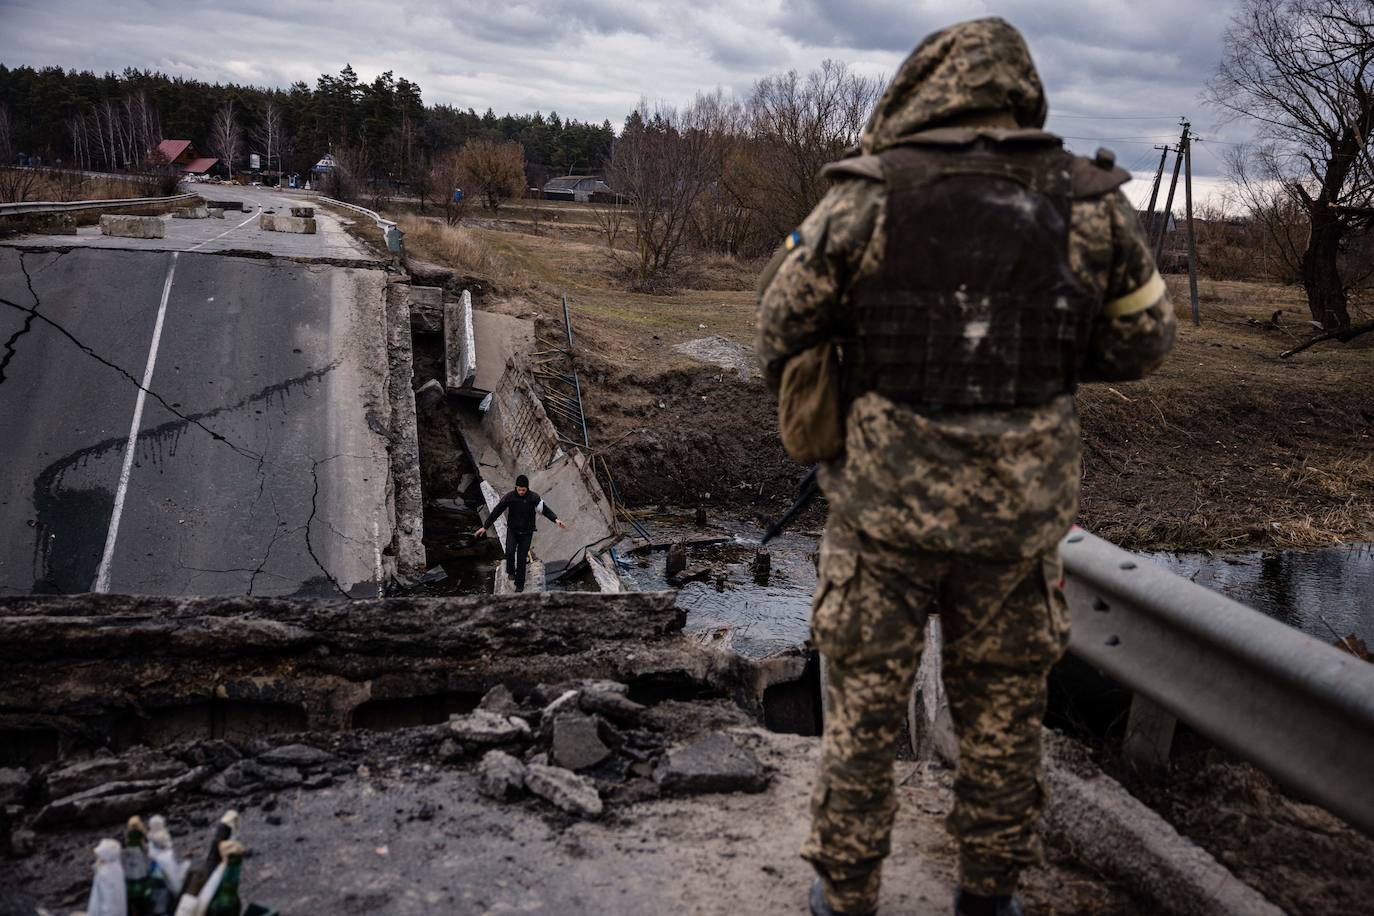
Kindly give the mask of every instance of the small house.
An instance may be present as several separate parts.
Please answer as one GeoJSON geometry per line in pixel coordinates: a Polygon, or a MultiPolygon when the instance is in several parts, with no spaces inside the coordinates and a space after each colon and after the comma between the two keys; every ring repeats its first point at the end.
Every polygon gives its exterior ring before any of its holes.
{"type": "Polygon", "coordinates": [[[155,150],[159,162],[172,165],[179,173],[201,175],[208,173],[220,161],[216,158],[202,157],[190,140],[163,140],[155,150]]]}
{"type": "Polygon", "coordinates": [[[564,200],[582,202],[589,202],[594,194],[611,194],[611,189],[602,179],[592,176],[565,176],[552,179],[545,183],[543,191],[546,200],[564,200]]]}

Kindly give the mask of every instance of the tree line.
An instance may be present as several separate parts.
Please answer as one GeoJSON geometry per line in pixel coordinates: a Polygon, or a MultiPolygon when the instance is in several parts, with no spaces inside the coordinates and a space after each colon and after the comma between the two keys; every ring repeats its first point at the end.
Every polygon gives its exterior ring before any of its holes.
{"type": "Polygon", "coordinates": [[[301,80],[286,89],[233,84],[214,84],[131,68],[120,74],[0,65],[0,150],[9,166],[20,152],[45,162],[95,170],[122,170],[142,165],[148,150],[164,139],[189,139],[204,154],[232,160],[236,169],[248,151],[260,153],[265,170],[304,174],[326,153],[344,154],[367,182],[408,183],[430,170],[435,158],[472,140],[519,143],[523,150],[528,180],[535,185],[554,175],[597,170],[609,154],[614,132],[608,120],[598,125],[541,113],[503,115],[423,102],[419,85],[389,70],[366,83],[347,64],[337,75],[321,74],[313,87],[301,80]]]}

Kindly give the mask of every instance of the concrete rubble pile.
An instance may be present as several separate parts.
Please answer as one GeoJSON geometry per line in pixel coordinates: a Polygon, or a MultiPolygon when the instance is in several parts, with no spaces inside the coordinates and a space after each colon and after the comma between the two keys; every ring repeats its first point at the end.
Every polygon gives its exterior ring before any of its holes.
{"type": "Polygon", "coordinates": [[[452,733],[439,749],[444,759],[479,755],[480,790],[494,799],[514,799],[530,794],[573,816],[596,819],[603,811],[604,798],[626,803],[671,794],[765,790],[770,774],[749,749],[740,747],[728,735],[714,730],[671,748],[662,729],[656,727],[645,706],[629,699],[626,684],[604,680],[591,680],[550,688],[541,684],[520,703],[504,685],[492,689],[473,712],[453,717],[447,727],[452,733]]]}

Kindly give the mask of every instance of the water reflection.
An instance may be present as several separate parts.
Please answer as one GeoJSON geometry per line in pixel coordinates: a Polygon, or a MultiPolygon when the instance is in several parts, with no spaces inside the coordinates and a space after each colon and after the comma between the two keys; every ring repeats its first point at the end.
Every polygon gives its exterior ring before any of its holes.
{"type": "Polygon", "coordinates": [[[1213,555],[1204,553],[1148,554],[1154,561],[1183,576],[1329,643],[1334,639],[1327,623],[1342,637],[1353,632],[1367,640],[1374,638],[1374,544],[1369,543],[1304,552],[1294,551],[1232,555],[1213,555]]]}
{"type": "MultiPolygon", "coordinates": [[[[814,557],[820,539],[807,533],[785,532],[766,546],[772,560],[766,577],[755,578],[752,568],[763,529],[753,522],[713,519],[710,528],[696,528],[688,515],[659,515],[641,520],[657,543],[727,534],[731,540],[718,545],[689,548],[688,565],[709,564],[713,571],[706,581],[686,583],[679,591],[677,604],[687,612],[687,633],[718,636],[738,653],[755,657],[802,644],[808,636],[810,601],[816,582],[814,557]]],[[[621,575],[629,587],[636,590],[665,589],[665,551],[626,557],[628,567],[622,566],[621,575]]]]}

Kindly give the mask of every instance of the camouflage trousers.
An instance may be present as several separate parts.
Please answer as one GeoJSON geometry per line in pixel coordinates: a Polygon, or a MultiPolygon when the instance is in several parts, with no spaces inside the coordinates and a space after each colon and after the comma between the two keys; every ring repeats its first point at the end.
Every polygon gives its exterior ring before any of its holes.
{"type": "Polygon", "coordinates": [[[946,825],[960,845],[960,884],[976,894],[1013,893],[1021,870],[1042,858],[1034,824],[1043,806],[1040,731],[1045,705],[1047,672],[1068,645],[1068,613],[1063,601],[1058,547],[1035,559],[1005,560],[896,551],[870,539],[832,515],[822,547],[818,585],[812,612],[812,639],[828,660],[828,704],[820,768],[812,799],[812,830],[802,852],[822,877],[830,904],[841,912],[867,912],[877,907],[882,861],[890,851],[890,835],[896,807],[892,768],[923,643],[927,615],[936,605],[944,631],[943,676],[960,745],[954,807],[946,825]]]}

